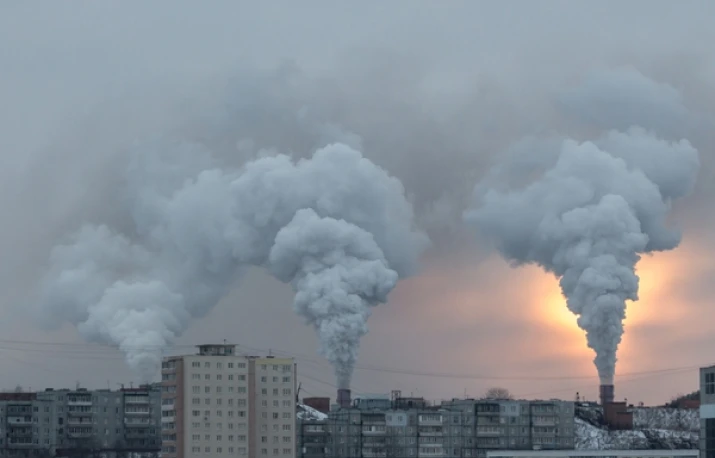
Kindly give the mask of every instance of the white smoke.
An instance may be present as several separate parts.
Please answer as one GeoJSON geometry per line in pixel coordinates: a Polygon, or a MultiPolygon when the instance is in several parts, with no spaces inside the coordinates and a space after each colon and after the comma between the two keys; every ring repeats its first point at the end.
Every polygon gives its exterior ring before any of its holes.
{"type": "Polygon", "coordinates": [[[586,333],[588,344],[596,353],[595,362],[602,383],[612,383],[615,372],[617,349],[622,337],[627,300],[638,300],[638,278],[634,270],[641,254],[676,248],[681,234],[665,225],[672,200],[686,195],[693,189],[699,162],[697,152],[688,141],[667,142],[638,127],[624,132],[611,132],[595,142],[563,141],[555,164],[534,181],[519,189],[499,190],[478,185],[475,191],[478,207],[465,213],[465,219],[493,241],[506,259],[516,264],[537,264],[558,277],[569,309],[578,316],[578,324],[586,333]]]}
{"type": "Polygon", "coordinates": [[[355,362],[360,338],[367,332],[366,322],[372,306],[386,301],[398,278],[412,273],[420,254],[428,242],[426,236],[414,228],[412,208],[405,197],[401,183],[348,146],[336,143],[317,151],[312,158],[295,162],[285,155],[258,158],[236,171],[217,168],[208,153],[197,145],[158,142],[138,150],[127,172],[127,194],[115,204],[125,205],[132,216],[131,230],[87,225],[77,232],[67,244],[57,246],[52,252],[50,268],[43,282],[42,311],[51,323],[72,322],[86,339],[113,344],[126,353],[127,362],[147,381],[155,376],[164,349],[187,328],[192,318],[206,314],[223,297],[246,266],[267,267],[279,280],[291,283],[296,291],[295,310],[318,330],[322,352],[334,366],[340,385],[348,385],[355,362]]]}

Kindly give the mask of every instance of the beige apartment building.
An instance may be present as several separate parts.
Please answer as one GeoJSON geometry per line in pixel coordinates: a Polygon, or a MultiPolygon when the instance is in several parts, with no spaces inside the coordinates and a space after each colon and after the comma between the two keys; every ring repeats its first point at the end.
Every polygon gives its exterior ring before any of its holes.
{"type": "Polygon", "coordinates": [[[164,358],[162,366],[162,458],[219,458],[223,457],[272,458],[295,458],[296,368],[293,358],[261,357],[237,354],[235,345],[199,345],[197,354],[164,358]]]}

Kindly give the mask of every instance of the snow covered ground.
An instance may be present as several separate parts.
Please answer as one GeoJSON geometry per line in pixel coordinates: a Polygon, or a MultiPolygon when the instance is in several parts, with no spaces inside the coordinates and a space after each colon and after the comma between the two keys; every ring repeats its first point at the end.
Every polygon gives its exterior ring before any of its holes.
{"type": "Polygon", "coordinates": [[[576,449],[591,450],[630,449],[698,449],[699,425],[698,411],[658,408],[635,408],[634,413],[634,430],[628,431],[610,431],[601,426],[602,416],[600,410],[592,409],[580,409],[577,414],[575,432],[576,436],[575,445],[576,449]]]}

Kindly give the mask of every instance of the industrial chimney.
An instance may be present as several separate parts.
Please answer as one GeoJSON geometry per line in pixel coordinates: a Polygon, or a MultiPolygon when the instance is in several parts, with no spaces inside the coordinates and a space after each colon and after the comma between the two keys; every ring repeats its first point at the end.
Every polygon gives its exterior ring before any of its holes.
{"type": "Polygon", "coordinates": [[[610,384],[600,384],[600,397],[601,405],[605,407],[608,404],[612,403],[614,400],[614,385],[610,384]]]}
{"type": "Polygon", "coordinates": [[[346,409],[350,408],[351,402],[351,393],[350,389],[338,389],[337,394],[337,403],[340,408],[346,409]]]}

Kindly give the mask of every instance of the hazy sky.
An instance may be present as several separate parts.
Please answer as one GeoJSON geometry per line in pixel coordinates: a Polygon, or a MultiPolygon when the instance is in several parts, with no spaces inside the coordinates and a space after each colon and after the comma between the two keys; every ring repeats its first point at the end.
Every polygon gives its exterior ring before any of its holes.
{"type": "MultiPolygon", "coordinates": [[[[0,2],[0,208],[4,216],[0,228],[0,335],[1,387],[114,386],[134,380],[119,352],[82,342],[71,326],[50,334],[39,330],[30,312],[51,247],[85,221],[121,224],[126,216],[116,210],[120,161],[126,149],[150,136],[177,135],[206,143],[227,165],[238,165],[264,147],[303,156],[335,139],[360,147],[365,155],[401,179],[435,245],[423,260],[421,273],[399,284],[389,303],[376,309],[363,340],[353,390],[379,394],[393,389],[437,399],[480,394],[489,386],[503,385],[519,396],[572,398],[576,392],[595,400],[598,380],[585,339],[560,297],[556,280],[535,267],[513,269],[463,227],[460,218],[475,184],[496,163],[515,154],[517,165],[551,151],[549,138],[590,139],[608,129],[639,124],[668,139],[688,138],[700,152],[702,163],[696,193],[676,205],[672,222],[683,230],[683,245],[675,251],[652,256],[640,262],[641,300],[630,306],[616,374],[616,397],[654,404],[697,388],[697,367],[713,363],[713,241],[715,114],[715,33],[711,26],[715,3],[708,1],[525,1],[253,2],[125,1],[0,2]]],[[[304,394],[333,395],[335,382],[330,366],[317,354],[315,333],[291,311],[291,290],[259,271],[251,272],[205,319],[193,323],[173,352],[191,351],[191,345],[226,339],[250,350],[297,356],[304,394]]]]}

